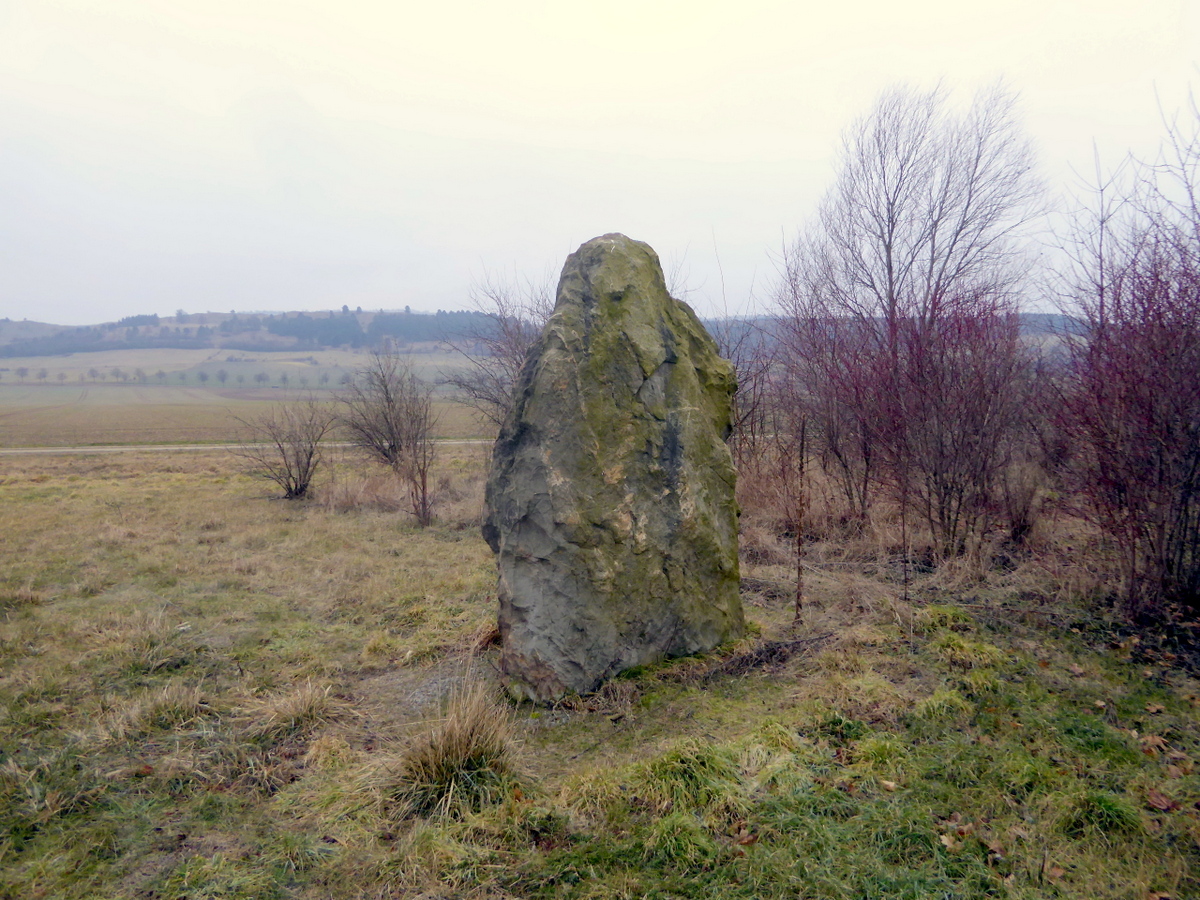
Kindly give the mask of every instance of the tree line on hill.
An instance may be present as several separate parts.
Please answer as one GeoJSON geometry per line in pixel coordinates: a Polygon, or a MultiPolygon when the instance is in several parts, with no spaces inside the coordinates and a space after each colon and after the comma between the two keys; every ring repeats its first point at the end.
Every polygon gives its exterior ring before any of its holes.
{"type": "Polygon", "coordinates": [[[491,319],[477,311],[439,311],[433,315],[408,311],[367,313],[353,312],[344,307],[339,313],[283,313],[270,315],[222,314],[179,314],[169,321],[156,315],[136,315],[102,325],[64,328],[54,334],[13,340],[0,346],[0,358],[47,356],[114,350],[171,349],[227,349],[264,352],[286,350],[377,347],[387,342],[397,346],[457,341],[490,328],[491,319]]]}

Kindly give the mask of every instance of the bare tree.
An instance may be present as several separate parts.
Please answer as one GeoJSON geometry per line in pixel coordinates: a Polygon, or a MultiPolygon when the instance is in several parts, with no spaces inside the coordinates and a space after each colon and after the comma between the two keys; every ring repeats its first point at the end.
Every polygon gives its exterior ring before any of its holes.
{"type": "Polygon", "coordinates": [[[777,299],[784,313],[783,339],[796,412],[804,417],[818,458],[840,485],[853,518],[863,522],[875,490],[887,486],[905,509],[915,509],[929,524],[943,553],[959,552],[964,528],[977,532],[988,507],[988,494],[1003,467],[1009,432],[1016,426],[1008,399],[1026,372],[1016,332],[1016,295],[1022,271],[1018,232],[1035,214],[1040,187],[1032,175],[1032,150],[1014,122],[1014,98],[999,86],[979,94],[964,115],[951,113],[943,88],[921,93],[903,88],[886,93],[844,136],[838,180],[820,205],[815,221],[784,253],[777,299]],[[958,428],[983,430],[960,435],[958,428]]]}
{"type": "Polygon", "coordinates": [[[248,436],[234,452],[247,462],[250,474],[275,482],[282,490],[286,499],[303,499],[308,495],[313,478],[322,459],[321,443],[333,425],[335,413],[327,406],[310,397],[304,400],[272,406],[270,410],[253,419],[237,419],[247,430],[248,436]]]}
{"type": "Polygon", "coordinates": [[[465,369],[444,374],[444,381],[458,390],[464,401],[498,427],[502,423],[512,403],[513,385],[530,349],[553,310],[555,301],[553,283],[549,275],[540,280],[507,281],[489,275],[471,290],[471,301],[485,317],[483,325],[472,333],[457,336],[451,344],[465,361],[465,369]]]}
{"type": "Polygon", "coordinates": [[[1079,214],[1072,243],[1075,266],[1069,294],[1082,325],[1066,335],[1070,356],[1061,402],[1064,426],[1077,450],[1076,469],[1089,510],[1119,551],[1124,603],[1134,618],[1161,619],[1174,604],[1194,616],[1200,609],[1200,389],[1200,112],[1193,102],[1189,125],[1170,122],[1162,156],[1153,163],[1133,163],[1098,186],[1090,205],[1079,214]]]}
{"type": "Polygon", "coordinates": [[[347,384],[340,399],[342,412],[339,418],[352,443],[374,459],[392,468],[408,487],[411,511],[420,526],[427,526],[433,522],[433,500],[429,491],[428,478],[436,453],[434,431],[437,421],[432,402],[433,387],[416,376],[409,361],[391,352],[373,351],[368,362],[347,384]]]}

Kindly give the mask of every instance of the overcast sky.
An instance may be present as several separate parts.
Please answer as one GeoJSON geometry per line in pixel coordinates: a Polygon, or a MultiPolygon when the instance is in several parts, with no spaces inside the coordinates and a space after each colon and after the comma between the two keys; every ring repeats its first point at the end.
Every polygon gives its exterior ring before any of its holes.
{"type": "Polygon", "coordinates": [[[839,133],[888,86],[948,84],[961,99],[1001,76],[1020,95],[1020,118],[1039,149],[1044,176],[1054,186],[1093,167],[1093,144],[1113,163],[1127,150],[1150,154],[1162,133],[1158,105],[1175,110],[1200,80],[1200,0],[1072,0],[803,2],[674,0],[362,2],[350,0],[0,0],[0,316],[76,325],[140,313],[340,308],[465,308],[469,289],[486,274],[556,274],[566,255],[590,237],[616,230],[650,243],[693,291],[687,298],[704,313],[768,295],[776,250],[805,222],[832,178],[839,133]]]}

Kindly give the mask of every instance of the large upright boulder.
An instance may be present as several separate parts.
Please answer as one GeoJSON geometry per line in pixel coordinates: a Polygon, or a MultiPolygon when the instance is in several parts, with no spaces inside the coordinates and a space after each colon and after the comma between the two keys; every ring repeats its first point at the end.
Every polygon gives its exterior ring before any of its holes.
{"type": "Polygon", "coordinates": [[[616,233],[590,240],[567,259],[560,279],[556,308],[520,373],[512,408],[496,442],[486,492],[485,538],[498,557],[502,671],[514,695],[548,703],[570,691],[588,692],[623,669],[711,648],[744,632],[740,601],[734,466],[725,440],[730,433],[735,374],[689,306],[668,296],[658,255],[647,245],[616,233]]]}

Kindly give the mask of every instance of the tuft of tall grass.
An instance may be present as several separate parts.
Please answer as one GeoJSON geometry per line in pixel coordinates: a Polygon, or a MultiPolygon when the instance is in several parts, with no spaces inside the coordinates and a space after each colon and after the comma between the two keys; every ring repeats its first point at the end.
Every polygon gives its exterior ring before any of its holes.
{"type": "Polygon", "coordinates": [[[969,670],[984,667],[997,667],[1007,662],[1008,656],[1003,650],[989,643],[972,639],[951,631],[946,631],[939,635],[931,644],[933,651],[945,663],[953,667],[969,670]]]}
{"type": "Polygon", "coordinates": [[[640,799],[658,814],[686,810],[704,811],[717,817],[737,817],[744,812],[745,803],[741,788],[741,775],[735,755],[729,749],[689,740],[678,745],[650,761],[637,767],[632,775],[633,787],[640,799]]]}
{"type": "Polygon", "coordinates": [[[333,696],[329,685],[319,686],[311,680],[306,680],[289,689],[254,699],[247,707],[245,714],[247,722],[244,732],[247,736],[260,743],[273,743],[309,731],[353,712],[349,704],[333,696]]]}
{"type": "Polygon", "coordinates": [[[395,759],[382,765],[379,786],[385,816],[394,820],[426,816],[457,817],[496,803],[511,794],[516,782],[512,727],[509,715],[493,697],[486,685],[472,680],[461,683],[451,692],[443,718],[437,727],[418,738],[395,759]]]}
{"type": "Polygon", "coordinates": [[[111,711],[101,725],[100,730],[103,740],[122,741],[141,736],[155,730],[169,730],[187,726],[211,711],[199,686],[177,679],[111,711]]]}
{"type": "Polygon", "coordinates": [[[1127,797],[1110,792],[1098,790],[1088,790],[1070,796],[1049,798],[1055,813],[1055,824],[1060,831],[1068,836],[1102,838],[1120,835],[1134,835],[1142,832],[1144,827],[1140,814],[1127,797]]]}
{"type": "Polygon", "coordinates": [[[675,866],[687,868],[697,868],[711,864],[720,853],[720,847],[711,834],[693,813],[680,811],[670,813],[657,820],[650,826],[644,849],[644,858],[648,862],[666,866],[675,866]]]}
{"type": "Polygon", "coordinates": [[[937,689],[933,694],[916,704],[912,711],[913,718],[917,720],[932,723],[943,723],[953,721],[969,715],[973,709],[972,705],[956,691],[952,689],[937,689]]]}

